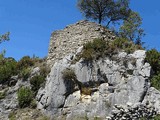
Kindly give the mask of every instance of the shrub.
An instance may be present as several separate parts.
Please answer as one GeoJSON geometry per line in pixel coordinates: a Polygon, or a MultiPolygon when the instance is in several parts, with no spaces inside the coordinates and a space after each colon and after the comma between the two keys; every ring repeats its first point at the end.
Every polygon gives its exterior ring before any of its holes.
{"type": "Polygon", "coordinates": [[[81,55],[81,58],[84,58],[85,61],[92,61],[94,58],[94,50],[92,49],[87,49],[83,50],[83,51],[81,55]]]}
{"type": "Polygon", "coordinates": [[[63,70],[62,73],[62,78],[65,80],[71,80],[75,81],[77,79],[75,74],[74,70],[70,68],[67,68],[63,70]]]}
{"type": "Polygon", "coordinates": [[[92,49],[96,52],[104,52],[104,51],[106,48],[106,41],[101,39],[97,39],[99,38],[95,39],[94,38],[93,42],[89,42],[84,45],[84,49],[92,49]]]}
{"type": "Polygon", "coordinates": [[[50,68],[46,65],[42,65],[44,66],[40,66],[40,75],[44,76],[42,77],[47,77],[47,76],[50,72],[50,68]]]}
{"type": "Polygon", "coordinates": [[[42,84],[45,82],[45,77],[41,75],[37,75],[33,77],[30,79],[30,82],[32,90],[33,91],[36,93],[37,93],[42,84]]]}
{"type": "Polygon", "coordinates": [[[34,99],[33,99],[30,104],[30,108],[31,108],[35,109],[37,106],[36,100],[34,99]]]}
{"type": "Polygon", "coordinates": [[[88,87],[81,87],[81,94],[87,95],[91,95],[92,91],[92,88],[88,87]]]}
{"type": "Polygon", "coordinates": [[[6,95],[5,92],[0,92],[0,100],[5,98],[6,95]]]}
{"type": "Polygon", "coordinates": [[[67,92],[66,92],[65,96],[67,96],[75,91],[75,87],[76,87],[78,80],[77,82],[77,78],[73,69],[69,68],[67,68],[63,70],[62,73],[62,78],[63,78],[66,89],[67,92]]]}
{"type": "Polygon", "coordinates": [[[155,87],[157,90],[160,90],[160,73],[157,75],[153,76],[153,78],[151,80],[151,86],[155,87]]]}
{"type": "Polygon", "coordinates": [[[99,39],[95,39],[91,42],[87,42],[89,43],[84,44],[84,48],[81,55],[80,54],[80,58],[84,58],[84,60],[88,61],[92,61],[94,59],[98,59],[98,58],[103,56],[105,52],[105,51],[107,48],[107,44],[105,40],[99,39]]]}
{"type": "Polygon", "coordinates": [[[0,84],[3,84],[9,82],[10,77],[17,74],[17,61],[16,63],[15,59],[11,58],[3,58],[1,59],[0,60],[0,84]]]}
{"type": "Polygon", "coordinates": [[[154,74],[157,74],[160,70],[160,53],[155,49],[150,49],[152,50],[148,50],[146,53],[146,59],[145,59],[151,66],[154,72],[154,74]]]}
{"type": "Polygon", "coordinates": [[[19,70],[21,70],[25,68],[27,68],[34,65],[34,63],[35,63],[33,59],[28,56],[24,56],[24,58],[23,56],[19,62],[18,60],[18,65],[17,65],[19,70]]]}
{"type": "Polygon", "coordinates": [[[125,38],[118,38],[113,41],[107,42],[105,40],[101,39],[95,39],[91,42],[89,42],[85,44],[84,45],[83,52],[82,50],[81,56],[80,54],[78,61],[80,58],[84,58],[84,60],[88,61],[92,61],[94,59],[98,59],[105,56],[109,56],[110,57],[115,54],[119,51],[123,50],[128,53],[131,53],[138,49],[143,49],[141,45],[137,45],[125,38]]]}
{"type": "Polygon", "coordinates": [[[31,73],[31,69],[29,68],[24,68],[20,71],[19,76],[20,79],[21,77],[24,81],[28,79],[31,73]]]}
{"type": "Polygon", "coordinates": [[[132,53],[136,50],[139,49],[143,49],[141,45],[137,45],[132,42],[134,41],[130,41],[126,38],[119,38],[115,39],[112,43],[112,47],[113,45],[116,49],[121,50],[123,50],[128,53],[132,53]]]}
{"type": "Polygon", "coordinates": [[[18,99],[19,107],[22,108],[30,106],[32,99],[32,92],[29,87],[21,87],[18,91],[18,99]]]}

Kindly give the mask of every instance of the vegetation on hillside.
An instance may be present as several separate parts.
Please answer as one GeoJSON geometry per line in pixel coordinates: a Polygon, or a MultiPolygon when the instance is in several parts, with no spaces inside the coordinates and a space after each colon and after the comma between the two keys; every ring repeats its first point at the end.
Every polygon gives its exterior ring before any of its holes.
{"type": "MultiPolygon", "coordinates": [[[[28,56],[21,57],[23,58],[18,61],[17,61],[13,58],[9,57],[7,58],[3,56],[5,56],[5,52],[3,52],[0,56],[0,85],[1,83],[4,87],[5,88],[13,85],[11,84],[12,80],[13,75],[14,76],[18,76],[18,78],[15,82],[16,82],[19,80],[26,81],[30,82],[31,86],[31,88],[27,87],[28,88],[24,87],[20,88],[17,92],[18,98],[19,107],[21,108],[28,107],[35,108],[36,104],[35,100],[34,100],[39,88],[43,86],[45,82],[45,78],[46,78],[50,71],[48,66],[46,65],[45,60],[46,59],[41,59],[37,57],[33,58],[32,58],[28,56]],[[31,75],[32,70],[36,67],[40,67],[39,71],[35,75],[31,75]]],[[[0,99],[4,99],[6,95],[4,91],[0,91],[0,99]]],[[[17,83],[13,84],[15,85],[17,83]]]]}
{"type": "Polygon", "coordinates": [[[118,37],[120,38],[117,38],[113,41],[106,41],[102,39],[96,38],[98,39],[94,39],[92,42],[88,42],[85,44],[84,45],[83,49],[80,55],[79,54],[75,60],[73,60],[74,62],[77,61],[82,58],[85,60],[83,61],[92,62],[92,60],[94,60],[105,57],[106,56],[111,57],[115,54],[121,51],[124,51],[128,53],[133,53],[135,50],[140,49],[145,49],[140,45],[136,44],[135,45],[133,41],[130,41],[126,38],[118,37]]]}
{"type": "Polygon", "coordinates": [[[159,52],[155,49],[150,49],[152,50],[148,50],[146,53],[146,62],[150,63],[151,67],[152,67],[151,76],[151,86],[155,87],[156,89],[160,90],[160,52],[159,52]]]}
{"type": "Polygon", "coordinates": [[[19,107],[22,108],[30,106],[33,96],[31,89],[28,87],[21,87],[18,91],[18,97],[19,107]]]}

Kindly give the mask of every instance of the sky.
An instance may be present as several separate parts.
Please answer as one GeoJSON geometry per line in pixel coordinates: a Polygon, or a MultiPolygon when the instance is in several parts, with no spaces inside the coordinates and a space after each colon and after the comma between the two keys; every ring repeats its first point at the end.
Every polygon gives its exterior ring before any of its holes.
{"type": "MultiPolygon", "coordinates": [[[[0,51],[6,49],[6,57],[12,57],[18,60],[24,56],[28,55],[31,56],[35,55],[41,58],[47,56],[50,38],[51,33],[56,30],[62,29],[66,26],[70,24],[76,23],[77,21],[85,19],[78,10],[76,6],[77,0],[0,0],[0,35],[8,31],[11,33],[9,42],[4,42],[0,44],[0,51]]],[[[145,31],[145,36],[142,40],[145,44],[148,49],[153,48],[160,50],[160,9],[159,4],[160,6],[160,0],[131,0],[130,8],[135,11],[139,13],[143,19],[142,27],[145,31]]]]}

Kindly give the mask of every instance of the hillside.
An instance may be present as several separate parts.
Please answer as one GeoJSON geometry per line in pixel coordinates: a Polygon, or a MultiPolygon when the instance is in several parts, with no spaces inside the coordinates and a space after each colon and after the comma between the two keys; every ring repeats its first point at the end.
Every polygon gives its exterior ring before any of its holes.
{"type": "MultiPolygon", "coordinates": [[[[141,46],[135,44],[131,41],[129,41],[124,38],[119,38],[111,31],[100,25],[93,22],[85,21],[80,21],[75,24],[68,26],[62,30],[54,31],[51,36],[49,47],[48,57],[44,60],[36,59],[32,59],[36,64],[29,66],[30,70],[30,73],[25,80],[25,73],[17,72],[16,75],[12,76],[7,84],[10,83],[5,88],[3,82],[0,88],[1,93],[5,93],[0,100],[0,119],[5,120],[9,119],[12,120],[27,120],[25,119],[41,120],[53,119],[62,120],[116,120],[114,119],[123,120],[152,119],[160,113],[160,92],[155,88],[151,86],[151,77],[153,73],[153,69],[146,59],[147,53],[141,46]]],[[[21,64],[20,66],[26,65],[25,59],[21,64]]]]}

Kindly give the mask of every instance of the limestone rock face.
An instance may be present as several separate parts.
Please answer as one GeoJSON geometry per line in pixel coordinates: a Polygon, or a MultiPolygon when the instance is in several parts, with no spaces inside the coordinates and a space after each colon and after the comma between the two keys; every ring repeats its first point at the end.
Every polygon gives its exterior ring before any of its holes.
{"type": "Polygon", "coordinates": [[[160,113],[160,92],[153,87],[150,87],[149,90],[148,90],[146,95],[143,101],[144,104],[147,104],[145,103],[153,105],[158,113],[160,113]]]}
{"type": "Polygon", "coordinates": [[[61,59],[66,55],[70,53],[75,53],[77,49],[85,43],[89,41],[91,41],[95,38],[102,38],[106,40],[111,40],[115,38],[115,37],[112,33],[112,32],[108,30],[104,27],[100,25],[93,22],[86,21],[82,20],[84,21],[80,21],[75,24],[67,26],[65,29],[61,30],[55,31],[52,33],[49,47],[48,60],[48,64],[52,67],[56,60],[60,60],[61,59]]]}
{"type": "Polygon", "coordinates": [[[107,115],[111,113],[113,109],[115,104],[120,105],[135,104],[144,101],[147,92],[150,87],[150,84],[148,78],[150,75],[150,70],[151,68],[149,64],[144,62],[145,56],[145,50],[138,50],[132,54],[128,54],[124,52],[121,52],[114,56],[114,59],[108,58],[107,55],[104,59],[95,60],[91,63],[85,63],[82,59],[78,61],[74,64],[71,64],[75,56],[73,53],[67,56],[55,63],[51,70],[51,72],[47,79],[47,82],[44,89],[39,90],[37,97],[38,103],[38,108],[43,110],[45,112],[50,115],[59,117],[65,115],[67,120],[71,120],[78,116],[79,117],[85,116],[91,119],[97,116],[99,116],[104,119],[107,115]],[[87,88],[92,92],[89,94],[84,94],[80,88],[76,89],[71,92],[67,90],[69,84],[66,85],[62,77],[62,71],[67,68],[72,68],[76,75],[77,81],[87,88]]]}

